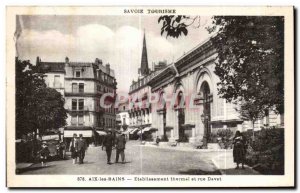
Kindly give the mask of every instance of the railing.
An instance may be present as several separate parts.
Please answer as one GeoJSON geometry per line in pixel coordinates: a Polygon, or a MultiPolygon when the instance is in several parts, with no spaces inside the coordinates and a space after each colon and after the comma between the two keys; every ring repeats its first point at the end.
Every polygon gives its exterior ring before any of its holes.
{"type": "Polygon", "coordinates": [[[93,110],[87,107],[89,106],[84,106],[84,107],[79,109],[79,107],[75,109],[71,108],[67,108],[68,111],[89,111],[93,110]]]}

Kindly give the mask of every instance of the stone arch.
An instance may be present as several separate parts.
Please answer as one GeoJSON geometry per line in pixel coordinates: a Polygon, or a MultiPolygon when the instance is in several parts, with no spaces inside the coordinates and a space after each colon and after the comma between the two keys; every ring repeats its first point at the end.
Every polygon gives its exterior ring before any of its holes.
{"type": "Polygon", "coordinates": [[[215,87],[214,85],[214,81],[212,75],[212,74],[209,69],[208,69],[205,67],[201,69],[196,76],[196,78],[194,84],[194,88],[195,92],[199,93],[202,85],[204,82],[208,82],[207,83],[210,89],[210,94],[213,94],[214,92],[215,87]]]}
{"type": "Polygon", "coordinates": [[[183,100],[183,105],[185,105],[185,101],[186,97],[185,94],[185,90],[182,84],[180,83],[176,83],[178,84],[175,84],[173,93],[173,97],[175,97],[175,101],[172,101],[175,103],[172,105],[176,105],[179,101],[178,101],[180,97],[180,101],[183,100]]]}

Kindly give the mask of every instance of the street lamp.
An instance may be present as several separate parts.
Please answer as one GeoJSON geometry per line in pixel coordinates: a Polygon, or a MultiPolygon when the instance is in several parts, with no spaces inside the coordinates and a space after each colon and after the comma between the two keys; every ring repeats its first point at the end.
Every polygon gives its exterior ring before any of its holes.
{"type": "Polygon", "coordinates": [[[208,128],[208,119],[209,119],[208,115],[201,114],[203,115],[201,115],[201,120],[204,125],[204,129],[203,144],[203,148],[205,148],[206,150],[207,146],[208,136],[207,136],[208,134],[208,130],[207,132],[208,128]]]}
{"type": "Polygon", "coordinates": [[[140,117],[138,117],[137,121],[139,126],[140,134],[140,139],[142,143],[142,118],[140,117]]]}

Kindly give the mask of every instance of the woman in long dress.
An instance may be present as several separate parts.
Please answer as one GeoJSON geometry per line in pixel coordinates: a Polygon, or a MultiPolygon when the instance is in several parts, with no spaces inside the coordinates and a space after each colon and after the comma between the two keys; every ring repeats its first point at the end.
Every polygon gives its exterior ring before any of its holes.
{"type": "Polygon", "coordinates": [[[240,131],[236,131],[235,137],[233,139],[233,155],[234,161],[237,165],[236,168],[238,170],[240,162],[242,165],[242,169],[245,169],[244,166],[245,159],[246,149],[245,150],[246,141],[244,137],[241,133],[240,131]]]}

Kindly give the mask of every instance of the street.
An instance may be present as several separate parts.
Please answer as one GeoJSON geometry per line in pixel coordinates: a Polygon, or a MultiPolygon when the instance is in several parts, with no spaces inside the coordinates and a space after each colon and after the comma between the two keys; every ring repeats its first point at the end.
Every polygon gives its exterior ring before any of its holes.
{"type": "Polygon", "coordinates": [[[48,167],[43,167],[39,164],[35,164],[25,170],[20,174],[60,174],[64,175],[69,174],[87,174],[110,175],[119,175],[121,174],[128,175],[200,175],[210,174],[211,175],[216,175],[221,174],[211,160],[213,152],[207,152],[179,151],[171,149],[165,149],[140,145],[140,142],[136,141],[128,141],[125,152],[126,158],[126,163],[124,164],[119,163],[115,164],[115,150],[113,150],[112,157],[113,165],[108,165],[106,162],[106,152],[101,150],[101,147],[89,147],[87,151],[83,165],[73,165],[71,160],[68,155],[68,160],[51,161],[47,163],[48,167]]]}

